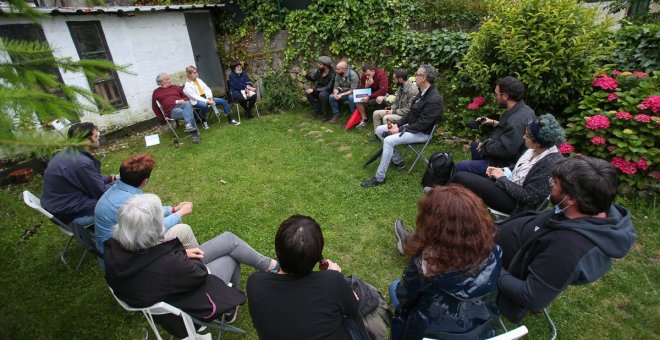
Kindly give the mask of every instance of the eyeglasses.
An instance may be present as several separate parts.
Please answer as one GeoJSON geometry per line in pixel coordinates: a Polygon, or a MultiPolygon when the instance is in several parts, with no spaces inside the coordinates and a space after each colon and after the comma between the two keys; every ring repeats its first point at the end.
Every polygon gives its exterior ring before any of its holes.
{"type": "Polygon", "coordinates": [[[551,188],[554,187],[555,183],[555,181],[553,177],[549,178],[549,185],[551,188]]]}
{"type": "Polygon", "coordinates": [[[507,94],[505,93],[501,93],[495,92],[496,97],[501,96],[507,94]]]}
{"type": "Polygon", "coordinates": [[[417,73],[416,72],[415,76],[423,77],[426,75],[417,73]]]}

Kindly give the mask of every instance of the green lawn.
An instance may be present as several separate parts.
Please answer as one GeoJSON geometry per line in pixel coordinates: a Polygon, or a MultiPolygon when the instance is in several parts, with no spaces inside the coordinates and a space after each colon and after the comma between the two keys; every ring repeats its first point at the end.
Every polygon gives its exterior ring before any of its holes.
{"type": "MultiPolygon", "coordinates": [[[[189,139],[178,149],[172,146],[171,137],[163,127],[159,128],[162,144],[145,149],[143,133],[104,147],[103,173],[117,173],[121,160],[133,153],[150,152],[158,161],[146,191],[158,194],[166,205],[188,200],[195,203],[194,212],[183,220],[192,226],[200,243],[224,231],[235,233],[265,255],[273,256],[274,234],[280,222],[291,214],[309,214],[321,224],[326,241],[324,256],[337,262],[346,274],[354,274],[373,284],[386,294],[388,283],[401,274],[406,261],[395,250],[392,224],[396,218],[402,218],[410,228],[414,225],[417,201],[423,193],[419,181],[425,166],[418,166],[410,177],[403,171],[389,170],[386,185],[370,189],[360,188],[360,182],[374,175],[377,163],[363,169],[362,164],[379,145],[366,142],[370,132],[344,131],[343,126],[323,124],[309,119],[309,112],[265,116],[234,126],[213,122],[211,129],[202,131],[202,144],[193,146],[189,139]]],[[[141,314],[125,312],[112,298],[95,260],[87,257],[79,273],[66,268],[58,259],[66,238],[54,225],[22,203],[21,192],[27,189],[39,195],[42,178],[37,175],[30,184],[0,188],[0,215],[4,222],[0,230],[0,336],[7,339],[64,338],[100,339],[107,338],[133,339],[144,334],[147,324],[141,314]],[[22,244],[16,243],[25,229],[41,223],[41,230],[22,244]]],[[[631,208],[639,241],[627,258],[615,262],[613,270],[595,284],[571,288],[550,305],[550,312],[559,329],[559,338],[614,339],[626,338],[643,339],[659,338],[660,313],[658,287],[660,280],[658,211],[654,201],[636,199],[620,202],[631,208]]],[[[542,315],[532,315],[523,321],[530,330],[530,338],[548,338],[550,333],[542,315]]],[[[240,309],[237,325],[248,330],[247,336],[227,335],[227,339],[257,339],[246,307],[240,309]]],[[[460,147],[435,143],[427,153],[451,149],[457,159],[465,156],[460,147]]],[[[75,264],[82,251],[78,245],[73,245],[67,260],[75,264]]],[[[243,266],[243,281],[253,269],[243,266]]]]}

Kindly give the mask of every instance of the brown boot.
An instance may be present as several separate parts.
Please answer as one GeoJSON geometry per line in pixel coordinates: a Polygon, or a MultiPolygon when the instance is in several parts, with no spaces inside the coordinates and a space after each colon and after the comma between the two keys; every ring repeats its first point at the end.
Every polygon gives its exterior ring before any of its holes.
{"type": "Polygon", "coordinates": [[[327,123],[332,124],[334,124],[338,123],[339,117],[339,116],[334,115],[332,118],[327,121],[327,123]]]}

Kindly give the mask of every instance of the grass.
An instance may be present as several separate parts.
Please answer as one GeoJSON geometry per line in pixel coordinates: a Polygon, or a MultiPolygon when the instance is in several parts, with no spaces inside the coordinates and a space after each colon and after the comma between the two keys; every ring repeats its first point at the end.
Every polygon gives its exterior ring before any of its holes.
{"type": "MultiPolygon", "coordinates": [[[[324,256],[337,262],[346,274],[355,274],[386,293],[388,283],[402,273],[406,261],[396,251],[391,227],[395,218],[402,218],[410,228],[414,225],[417,201],[422,195],[420,180],[424,166],[418,166],[411,176],[390,168],[386,185],[362,190],[359,182],[374,175],[377,163],[363,169],[362,164],[379,145],[366,142],[369,132],[349,131],[308,119],[308,114],[288,113],[266,116],[248,121],[237,127],[216,123],[202,133],[202,144],[193,146],[188,139],[179,149],[172,147],[171,136],[161,127],[161,145],[144,149],[143,133],[104,147],[103,173],[117,173],[120,162],[130,154],[147,151],[154,155],[158,162],[146,191],[158,194],[166,205],[188,200],[194,202],[194,212],[183,220],[192,226],[199,241],[205,241],[224,231],[232,231],[265,255],[272,256],[274,235],[280,222],[292,214],[310,215],[322,225],[326,242],[324,256]]],[[[57,257],[67,239],[54,225],[22,203],[21,193],[24,189],[40,194],[42,178],[37,176],[30,183],[2,188],[0,192],[0,217],[5,221],[0,228],[0,334],[7,339],[48,338],[129,339],[140,338],[148,327],[141,314],[125,312],[112,298],[95,260],[87,258],[78,273],[66,268],[57,257]],[[41,230],[23,243],[16,243],[24,230],[41,223],[41,230]]],[[[620,202],[631,208],[639,240],[627,257],[614,263],[613,269],[603,278],[591,285],[569,288],[550,307],[550,312],[559,329],[559,338],[635,338],[642,339],[659,338],[658,327],[660,320],[658,285],[660,281],[658,235],[658,212],[655,201],[637,199],[620,202]]],[[[532,339],[548,338],[550,333],[542,315],[533,315],[524,320],[532,339]]],[[[239,312],[238,325],[248,331],[247,336],[227,335],[227,339],[257,339],[246,306],[239,312]]],[[[458,159],[466,156],[460,148],[435,143],[428,152],[451,150],[458,159]]],[[[67,259],[73,264],[83,251],[74,244],[67,259]]],[[[252,271],[250,267],[243,266],[243,283],[252,271]]]]}

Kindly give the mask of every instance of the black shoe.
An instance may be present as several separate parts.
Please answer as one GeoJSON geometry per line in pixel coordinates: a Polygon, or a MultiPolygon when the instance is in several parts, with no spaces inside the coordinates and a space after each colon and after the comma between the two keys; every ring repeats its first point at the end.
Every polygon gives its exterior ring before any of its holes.
{"type": "Polygon", "coordinates": [[[400,170],[405,168],[405,165],[403,161],[397,164],[392,162],[392,166],[393,165],[395,169],[400,170]]]}
{"type": "Polygon", "coordinates": [[[368,142],[375,143],[381,142],[380,141],[380,140],[375,134],[373,137],[368,140],[368,142]]]}
{"type": "Polygon", "coordinates": [[[374,187],[380,185],[385,184],[386,180],[384,179],[381,181],[377,180],[377,178],[375,177],[371,178],[371,179],[363,181],[361,184],[362,187],[367,188],[374,187]]]}

